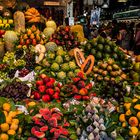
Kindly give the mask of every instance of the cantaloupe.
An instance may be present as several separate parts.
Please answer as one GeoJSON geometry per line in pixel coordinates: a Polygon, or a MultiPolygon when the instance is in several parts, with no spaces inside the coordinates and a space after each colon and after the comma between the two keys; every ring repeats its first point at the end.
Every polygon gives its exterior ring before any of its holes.
{"type": "Polygon", "coordinates": [[[18,41],[18,37],[16,33],[17,32],[12,31],[8,30],[10,31],[6,31],[4,37],[4,39],[6,50],[10,52],[14,50],[15,42],[18,41]]]}
{"type": "Polygon", "coordinates": [[[25,18],[24,13],[20,11],[16,11],[14,14],[14,19],[15,31],[19,33],[24,32],[25,32],[25,18]]]}

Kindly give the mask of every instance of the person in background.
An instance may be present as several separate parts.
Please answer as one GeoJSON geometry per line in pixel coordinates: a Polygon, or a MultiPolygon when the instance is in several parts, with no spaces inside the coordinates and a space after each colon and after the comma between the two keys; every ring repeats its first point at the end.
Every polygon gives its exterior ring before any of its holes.
{"type": "Polygon", "coordinates": [[[135,55],[139,55],[140,53],[140,24],[139,22],[136,26],[135,40],[135,44],[134,51],[135,55]]]}
{"type": "Polygon", "coordinates": [[[130,48],[130,50],[132,50],[134,46],[134,29],[135,23],[133,22],[131,22],[129,26],[130,40],[129,44],[130,48]]]}
{"type": "Polygon", "coordinates": [[[117,36],[117,44],[121,46],[119,47],[123,47],[121,48],[125,49],[129,50],[129,46],[130,36],[129,31],[128,31],[126,23],[125,24],[124,22],[120,24],[120,27],[119,32],[117,36]]]}
{"type": "Polygon", "coordinates": [[[119,32],[119,26],[117,20],[113,20],[112,23],[112,32],[111,30],[112,34],[111,32],[112,36],[112,38],[111,36],[112,40],[117,40],[117,36],[119,32]]]}

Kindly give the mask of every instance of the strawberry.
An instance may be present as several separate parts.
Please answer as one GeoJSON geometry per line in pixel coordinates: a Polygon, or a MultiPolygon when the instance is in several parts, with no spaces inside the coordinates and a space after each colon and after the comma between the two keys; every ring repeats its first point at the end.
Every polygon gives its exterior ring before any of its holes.
{"type": "Polygon", "coordinates": [[[77,85],[79,87],[77,88],[81,88],[80,89],[85,87],[85,83],[82,79],[81,81],[79,81],[77,85]]]}
{"type": "Polygon", "coordinates": [[[48,95],[43,95],[42,97],[42,101],[45,102],[49,102],[50,100],[50,96],[48,95]]]}
{"type": "Polygon", "coordinates": [[[75,82],[75,83],[79,81],[81,79],[79,78],[72,78],[73,82],[75,82]]]}
{"type": "Polygon", "coordinates": [[[36,82],[37,87],[38,86],[43,85],[43,80],[39,80],[37,81],[36,82]]]}
{"type": "Polygon", "coordinates": [[[46,87],[49,88],[53,88],[53,86],[54,86],[52,82],[48,82],[47,84],[46,82],[46,87]]]}
{"type": "Polygon", "coordinates": [[[39,78],[40,77],[42,79],[46,78],[48,76],[45,74],[40,74],[39,78]]]}
{"type": "Polygon", "coordinates": [[[34,92],[34,99],[39,100],[41,97],[39,93],[38,92],[34,92]]]}
{"type": "Polygon", "coordinates": [[[82,96],[82,99],[85,100],[89,100],[89,96],[82,96]]]}
{"type": "Polygon", "coordinates": [[[53,95],[54,94],[54,90],[50,88],[46,90],[46,93],[50,95],[53,95]]]}
{"type": "Polygon", "coordinates": [[[44,79],[43,77],[43,80],[45,84],[49,82],[50,80],[50,78],[49,77],[45,77],[44,79]]]}
{"type": "Polygon", "coordinates": [[[45,92],[46,87],[44,85],[40,85],[38,88],[39,92],[42,92],[40,93],[45,92]]]}
{"type": "Polygon", "coordinates": [[[90,84],[87,84],[85,88],[89,90],[92,89],[92,83],[88,83],[90,84]]]}
{"type": "Polygon", "coordinates": [[[60,93],[60,91],[59,87],[55,87],[55,91],[60,93]]]}
{"type": "Polygon", "coordinates": [[[74,95],[74,99],[79,100],[81,100],[82,96],[80,95],[74,95]]]}
{"type": "Polygon", "coordinates": [[[55,92],[53,96],[54,99],[59,99],[60,97],[59,98],[59,93],[57,92],[55,92]]]}

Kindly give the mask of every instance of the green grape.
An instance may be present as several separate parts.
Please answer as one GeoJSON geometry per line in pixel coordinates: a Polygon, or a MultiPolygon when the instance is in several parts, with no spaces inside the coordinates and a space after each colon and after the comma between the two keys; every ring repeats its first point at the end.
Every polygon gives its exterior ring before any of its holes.
{"type": "Polygon", "coordinates": [[[18,59],[14,64],[16,67],[23,66],[27,65],[25,64],[27,63],[23,60],[22,59],[18,59]]]}

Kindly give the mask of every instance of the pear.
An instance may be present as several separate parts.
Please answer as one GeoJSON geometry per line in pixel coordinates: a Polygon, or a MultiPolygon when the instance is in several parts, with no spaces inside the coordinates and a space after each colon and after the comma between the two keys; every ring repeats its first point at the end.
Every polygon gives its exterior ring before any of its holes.
{"type": "Polygon", "coordinates": [[[35,37],[33,33],[30,35],[30,39],[34,39],[35,37]]]}
{"type": "Polygon", "coordinates": [[[31,29],[28,29],[27,31],[27,35],[30,36],[32,33],[31,29]]]}

